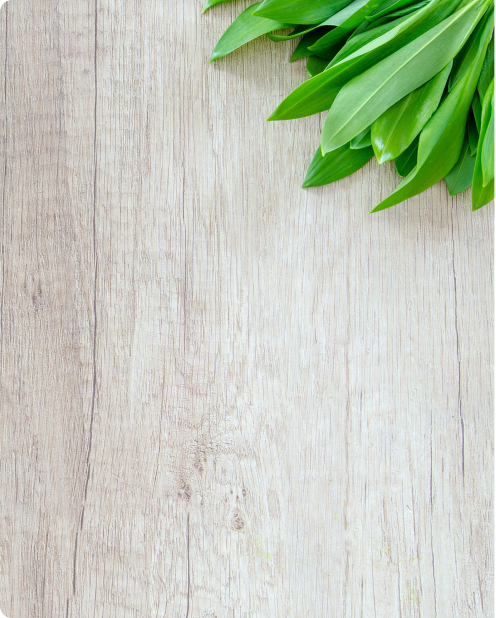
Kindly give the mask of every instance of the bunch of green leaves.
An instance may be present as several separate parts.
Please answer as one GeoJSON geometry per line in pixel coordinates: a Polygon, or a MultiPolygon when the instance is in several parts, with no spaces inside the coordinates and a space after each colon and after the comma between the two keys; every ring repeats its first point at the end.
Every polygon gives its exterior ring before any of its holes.
{"type": "MultiPolygon", "coordinates": [[[[375,155],[379,163],[393,160],[397,171],[403,180],[392,194],[376,206],[372,212],[383,210],[420,193],[444,178],[452,196],[472,187],[473,211],[492,201],[494,194],[494,8],[491,0],[262,0],[243,11],[222,36],[212,53],[211,62],[221,58],[255,38],[266,35],[275,42],[300,38],[289,62],[307,57],[308,79],[285,98],[268,120],[295,119],[327,111],[320,145],[309,167],[303,187],[320,186],[342,179],[362,167],[375,155]],[[289,35],[279,32],[290,27],[289,35]]],[[[229,0],[207,0],[203,11],[229,0]]]]}

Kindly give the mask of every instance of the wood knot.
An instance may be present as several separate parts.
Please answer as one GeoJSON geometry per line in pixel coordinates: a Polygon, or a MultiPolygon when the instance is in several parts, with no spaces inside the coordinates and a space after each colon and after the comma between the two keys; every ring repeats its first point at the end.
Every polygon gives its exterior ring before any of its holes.
{"type": "Polygon", "coordinates": [[[36,290],[34,294],[33,293],[31,299],[36,315],[39,311],[42,306],[44,300],[43,293],[41,287],[41,285],[39,285],[36,290]]]}
{"type": "Polygon", "coordinates": [[[234,512],[232,520],[232,525],[233,529],[238,531],[244,528],[244,521],[239,512],[234,512]]]}
{"type": "Polygon", "coordinates": [[[181,489],[178,493],[178,497],[182,499],[189,500],[191,500],[190,499],[192,495],[192,489],[190,485],[183,482],[182,481],[181,489]]]}

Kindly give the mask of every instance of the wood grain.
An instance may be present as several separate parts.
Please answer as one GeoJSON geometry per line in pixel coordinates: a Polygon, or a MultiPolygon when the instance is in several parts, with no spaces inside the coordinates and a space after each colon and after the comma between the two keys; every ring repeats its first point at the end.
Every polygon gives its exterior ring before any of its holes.
{"type": "Polygon", "coordinates": [[[293,45],[260,40],[210,66],[210,49],[245,2],[230,3],[202,15],[197,1],[73,0],[10,0],[0,11],[1,340],[0,423],[0,608],[10,618],[157,618],[363,617],[488,618],[493,615],[493,204],[472,215],[469,193],[450,199],[443,184],[393,209],[369,216],[368,211],[396,185],[393,168],[372,163],[350,178],[323,189],[300,190],[301,180],[317,146],[322,118],[269,124],[263,121],[279,101],[306,77],[303,63],[287,64],[293,45]]]}

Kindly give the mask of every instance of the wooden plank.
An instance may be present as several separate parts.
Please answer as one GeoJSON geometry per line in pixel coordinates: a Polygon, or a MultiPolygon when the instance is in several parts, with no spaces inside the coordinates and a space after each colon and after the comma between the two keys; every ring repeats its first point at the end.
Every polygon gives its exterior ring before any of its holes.
{"type": "Polygon", "coordinates": [[[2,223],[1,373],[2,478],[2,580],[0,598],[2,610],[9,616],[64,616],[72,589],[72,568],[75,534],[78,527],[86,473],[86,448],[92,391],[93,263],[92,235],[94,174],[91,105],[93,99],[93,45],[87,33],[94,27],[94,17],[87,2],[76,7],[69,0],[60,2],[9,2],[1,9],[2,103],[2,223]]]}
{"type": "Polygon", "coordinates": [[[207,59],[216,39],[247,2],[229,3],[202,16],[198,3],[138,3],[133,0],[40,0],[11,0],[0,12],[0,124],[2,193],[2,277],[0,417],[0,608],[9,618],[50,616],[251,618],[320,616],[485,617],[492,616],[492,511],[493,205],[472,215],[469,193],[451,199],[441,184],[408,203],[373,216],[366,213],[396,185],[393,168],[372,163],[352,177],[329,187],[303,191],[298,187],[318,142],[322,118],[265,124],[269,112],[306,76],[303,63],[286,64],[293,45],[259,40],[210,66],[207,59]]]}

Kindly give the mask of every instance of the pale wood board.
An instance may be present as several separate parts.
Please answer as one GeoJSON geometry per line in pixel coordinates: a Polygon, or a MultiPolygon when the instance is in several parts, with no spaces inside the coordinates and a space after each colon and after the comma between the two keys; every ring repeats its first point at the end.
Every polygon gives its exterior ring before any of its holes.
{"type": "Polygon", "coordinates": [[[399,182],[391,166],[372,163],[350,178],[322,189],[300,190],[303,174],[318,145],[321,117],[275,124],[264,121],[281,99],[306,78],[304,63],[287,64],[294,43],[256,42],[211,66],[208,54],[222,32],[247,3],[233,1],[202,15],[200,2],[161,0],[10,0],[0,11],[1,340],[0,423],[0,609],[10,618],[270,618],[476,618],[493,616],[493,378],[493,204],[472,215],[469,192],[450,199],[444,184],[381,214],[367,212],[399,182]]]}

